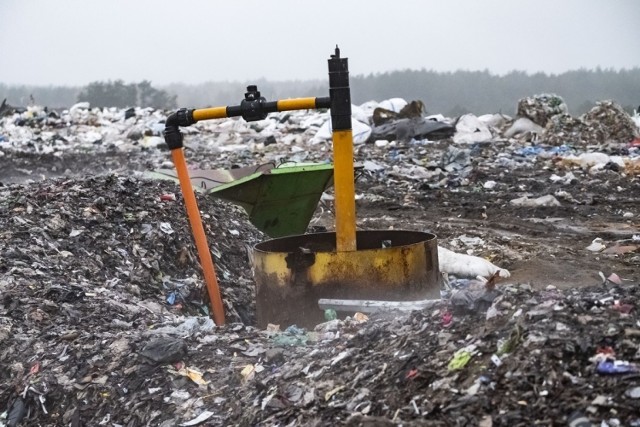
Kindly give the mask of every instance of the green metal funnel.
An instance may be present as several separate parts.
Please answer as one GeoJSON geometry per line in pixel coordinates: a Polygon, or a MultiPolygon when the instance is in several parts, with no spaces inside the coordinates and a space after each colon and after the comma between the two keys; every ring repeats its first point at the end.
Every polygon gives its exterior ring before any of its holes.
{"type": "MultiPolygon", "coordinates": [[[[333,173],[333,164],[298,164],[284,164],[276,168],[272,164],[255,167],[248,167],[226,170],[191,170],[190,175],[193,187],[197,190],[221,199],[227,200],[243,207],[247,213],[252,224],[273,238],[305,233],[305,232],[324,190],[332,185],[333,173]]],[[[164,169],[146,173],[151,178],[177,180],[177,176],[174,170],[164,169]]]]}

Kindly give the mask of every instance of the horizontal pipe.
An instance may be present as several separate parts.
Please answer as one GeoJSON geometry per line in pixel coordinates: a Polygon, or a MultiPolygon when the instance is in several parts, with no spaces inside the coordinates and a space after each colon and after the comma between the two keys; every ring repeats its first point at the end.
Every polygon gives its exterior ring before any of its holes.
{"type": "Polygon", "coordinates": [[[309,97],[307,98],[299,98],[279,100],[277,102],[277,110],[280,111],[303,110],[304,109],[316,109],[316,97],[309,97]]]}
{"type": "Polygon", "coordinates": [[[227,107],[225,106],[223,107],[214,107],[210,108],[200,109],[193,110],[193,118],[195,122],[199,121],[204,120],[225,118],[228,117],[227,112],[227,107]]]}
{"type": "MultiPolygon", "coordinates": [[[[330,97],[308,97],[306,98],[299,98],[287,99],[270,102],[265,102],[260,105],[266,113],[281,111],[285,111],[326,108],[330,107],[330,97]]],[[[197,109],[192,111],[193,122],[197,122],[202,120],[217,119],[244,115],[242,105],[230,106],[216,107],[201,109],[197,109]]]]}

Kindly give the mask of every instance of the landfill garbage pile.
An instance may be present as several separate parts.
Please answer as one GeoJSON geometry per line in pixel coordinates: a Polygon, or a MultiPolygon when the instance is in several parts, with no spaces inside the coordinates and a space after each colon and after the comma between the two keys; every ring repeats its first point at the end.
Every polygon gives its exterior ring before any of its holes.
{"type": "Polygon", "coordinates": [[[560,114],[568,114],[568,108],[563,98],[555,94],[541,94],[530,97],[526,97],[519,100],[517,107],[517,116],[527,118],[538,125],[544,127],[551,117],[560,114]]]}
{"type": "MultiPolygon", "coordinates": [[[[263,371],[242,377],[251,393],[245,404],[253,403],[256,413],[247,416],[247,422],[259,420],[269,425],[294,423],[298,425],[468,425],[550,425],[565,422],[576,410],[588,417],[602,419],[614,426],[640,424],[638,392],[640,330],[637,313],[638,289],[634,286],[613,286],[609,285],[565,292],[552,288],[537,293],[527,286],[499,288],[484,310],[454,305],[454,301],[404,317],[380,318],[361,323],[357,320],[331,321],[317,326],[314,332],[290,331],[284,335],[299,337],[299,341],[289,345],[298,346],[279,355],[276,370],[267,358],[263,371]],[[306,349],[304,336],[311,342],[319,337],[321,343],[306,349]]],[[[271,341],[277,343],[281,335],[275,333],[271,341]]]]}
{"type": "Polygon", "coordinates": [[[573,144],[588,144],[593,141],[588,133],[588,126],[579,118],[574,117],[568,114],[559,114],[550,118],[541,134],[545,143],[556,146],[560,146],[569,141],[573,144]]]}
{"type": "Polygon", "coordinates": [[[575,415],[612,425],[640,425],[640,323],[637,313],[640,297],[637,285],[617,285],[608,281],[599,286],[563,291],[550,287],[539,292],[526,285],[471,290],[472,284],[463,285],[440,304],[409,315],[392,312],[331,320],[309,331],[291,326],[282,332],[275,324],[264,330],[236,324],[216,329],[209,318],[179,318],[131,295],[132,303],[103,306],[95,303],[96,296],[82,289],[50,289],[37,306],[10,305],[8,315],[3,318],[3,359],[8,367],[3,373],[2,399],[9,403],[4,418],[17,420],[24,425],[181,425],[425,425],[494,425],[499,426],[562,425],[575,415]],[[469,298],[455,298],[458,293],[476,292],[474,299],[484,304],[468,304],[469,298]],[[95,323],[89,331],[82,324],[95,323]],[[112,321],[95,322],[106,317],[112,321]]]}
{"type": "Polygon", "coordinates": [[[88,151],[105,151],[125,145],[124,150],[132,145],[155,146],[164,141],[159,137],[164,127],[163,122],[166,117],[164,112],[147,108],[118,109],[118,108],[91,109],[89,103],[82,102],[60,112],[40,106],[30,106],[22,111],[16,111],[2,118],[4,143],[1,148],[16,151],[33,151],[44,154],[71,150],[75,152],[88,151]]]}
{"type": "Polygon", "coordinates": [[[551,117],[546,126],[542,137],[545,142],[551,145],[559,145],[566,144],[568,140],[575,145],[596,145],[603,142],[623,143],[633,141],[639,134],[638,128],[632,119],[619,105],[612,101],[602,101],[578,119],[567,114],[558,114],[551,117]]]}
{"type": "MultiPolygon", "coordinates": [[[[141,426],[208,425],[568,425],[570,419],[587,419],[595,425],[638,425],[640,325],[637,312],[640,263],[640,151],[632,140],[597,140],[584,146],[565,136],[557,146],[537,137],[532,119],[494,115],[425,119],[453,127],[453,136],[376,139],[372,113],[379,107],[399,113],[409,102],[395,99],[353,106],[353,121],[358,124],[356,202],[359,229],[404,229],[435,232],[442,247],[456,253],[479,257],[508,272],[496,287],[473,278],[448,276],[441,301],[415,313],[344,313],[312,330],[271,326],[264,331],[253,327],[254,293],[247,247],[265,239],[249,222],[243,210],[203,195],[197,196],[225,303],[227,326],[217,328],[208,316],[203,281],[178,185],[141,179],[143,171],[173,167],[160,135],[167,112],[143,109],[93,109],[84,104],[52,115],[39,106],[0,117],[0,357],[0,422],[0,426],[73,425],[141,426]],[[518,123],[519,130],[510,137],[504,133],[518,123]]],[[[257,123],[233,119],[202,122],[184,129],[187,163],[198,170],[271,163],[331,161],[329,114],[325,111],[276,113],[257,123]]],[[[310,230],[331,230],[335,221],[332,190],[328,190],[311,220],[310,230]]]]}
{"type": "MultiPolygon", "coordinates": [[[[50,424],[61,425],[67,400],[75,393],[89,385],[103,382],[130,352],[126,336],[151,327],[156,322],[180,316],[209,316],[209,309],[180,196],[175,185],[164,182],[152,182],[114,175],[109,175],[77,180],[43,181],[29,185],[0,187],[0,284],[0,359],[4,368],[0,374],[0,403],[12,402],[9,413],[0,418],[0,425],[16,425],[11,416],[27,417],[33,420],[44,414],[50,424]],[[42,402],[42,412],[33,413],[32,400],[42,402]],[[103,372],[100,379],[96,375],[97,369],[103,372]]],[[[227,227],[223,229],[207,227],[225,305],[226,315],[230,322],[254,323],[252,276],[246,267],[247,259],[246,247],[264,238],[240,213],[239,208],[210,199],[203,199],[200,203],[204,218],[227,227]]],[[[209,319],[203,324],[213,330],[214,323],[209,319]]],[[[82,421],[91,426],[98,422],[82,421]]]]}
{"type": "MultiPolygon", "coordinates": [[[[166,182],[145,181],[116,175],[108,175],[78,180],[42,181],[29,186],[0,187],[0,223],[2,228],[0,258],[1,283],[5,309],[29,312],[42,321],[54,321],[59,316],[70,315],[61,304],[78,300],[91,293],[95,303],[111,310],[122,305],[139,312],[128,300],[131,295],[157,300],[154,304],[162,303],[165,296],[185,312],[204,315],[209,313],[191,237],[178,188],[166,182]],[[23,291],[32,297],[49,300],[40,304],[24,304],[23,291]]],[[[200,205],[205,217],[214,223],[206,231],[215,236],[211,249],[217,266],[230,320],[251,323],[253,314],[249,307],[252,300],[251,274],[244,267],[247,259],[246,245],[258,242],[263,236],[240,213],[239,208],[211,199],[203,199],[200,205]],[[215,228],[218,223],[227,224],[224,229],[215,228]]]]}
{"type": "Polygon", "coordinates": [[[640,131],[630,116],[616,103],[612,101],[601,101],[581,118],[589,126],[595,127],[597,122],[599,125],[600,136],[599,141],[606,141],[613,140],[619,142],[628,142],[640,135],[640,131]]]}

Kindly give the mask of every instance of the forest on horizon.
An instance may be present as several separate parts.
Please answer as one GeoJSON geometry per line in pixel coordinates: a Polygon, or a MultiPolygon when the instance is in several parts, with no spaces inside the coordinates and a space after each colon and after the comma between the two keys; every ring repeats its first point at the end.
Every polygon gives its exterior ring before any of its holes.
{"type": "MultiPolygon", "coordinates": [[[[572,115],[579,115],[589,110],[599,100],[614,100],[630,113],[640,105],[640,67],[631,69],[581,69],[558,74],[534,73],[515,71],[502,75],[493,74],[488,71],[469,71],[439,72],[427,70],[404,70],[366,75],[352,75],[350,80],[353,103],[357,105],[370,100],[380,101],[394,97],[423,101],[429,114],[441,113],[451,118],[468,112],[480,114],[501,112],[513,116],[519,99],[541,93],[555,93],[564,99],[572,115]]],[[[256,83],[263,96],[270,100],[287,98],[328,95],[328,81],[316,80],[294,81],[271,81],[260,79],[254,81],[236,82],[213,81],[197,84],[174,83],[149,89],[168,96],[160,98],[173,99],[175,103],[165,105],[165,108],[182,107],[194,108],[238,104],[243,97],[247,85],[256,83]]],[[[10,105],[23,107],[33,103],[54,108],[67,108],[82,99],[92,85],[109,85],[113,82],[94,82],[86,86],[36,86],[0,84],[0,103],[5,97],[10,105]]],[[[137,96],[136,104],[143,107],[145,97],[137,96]]],[[[115,102],[111,93],[108,102],[115,102]]]]}

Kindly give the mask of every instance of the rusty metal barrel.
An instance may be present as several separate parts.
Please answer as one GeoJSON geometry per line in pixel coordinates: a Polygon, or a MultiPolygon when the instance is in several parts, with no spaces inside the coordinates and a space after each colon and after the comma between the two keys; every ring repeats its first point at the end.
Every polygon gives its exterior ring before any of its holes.
{"type": "Polygon", "coordinates": [[[285,327],[291,325],[310,327],[324,320],[323,312],[318,306],[318,299],[409,301],[440,298],[441,277],[439,273],[436,236],[432,233],[397,230],[371,230],[356,232],[357,250],[340,252],[336,251],[336,234],[332,232],[291,236],[261,242],[253,248],[253,265],[256,290],[256,310],[258,327],[264,327],[270,323],[285,327]]]}

